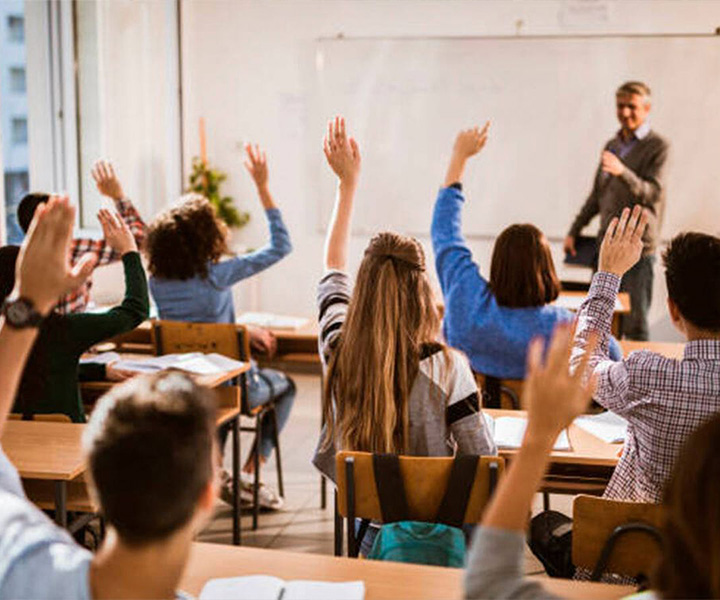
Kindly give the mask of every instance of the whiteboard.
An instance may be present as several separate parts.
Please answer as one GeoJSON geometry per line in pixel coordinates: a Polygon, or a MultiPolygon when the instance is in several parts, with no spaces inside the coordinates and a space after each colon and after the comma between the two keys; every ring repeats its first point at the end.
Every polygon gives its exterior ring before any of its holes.
{"type": "MultiPolygon", "coordinates": [[[[492,120],[490,139],[480,156],[470,159],[464,181],[467,202],[464,217],[464,232],[470,237],[496,236],[505,226],[517,222],[533,222],[552,238],[563,237],[589,192],[603,145],[617,130],[614,90],[625,80],[643,80],[652,88],[651,126],[672,144],[667,175],[667,198],[663,234],[666,238],[681,230],[692,229],[716,233],[720,230],[720,38],[708,36],[582,37],[385,39],[321,39],[316,42],[310,130],[320,133],[331,116],[344,115],[361,148],[363,166],[353,232],[364,235],[386,228],[420,236],[428,236],[434,199],[442,182],[456,133],[460,129],[492,120]]],[[[324,230],[331,212],[335,184],[321,152],[315,151],[308,163],[310,180],[317,183],[318,226],[324,230]]]]}

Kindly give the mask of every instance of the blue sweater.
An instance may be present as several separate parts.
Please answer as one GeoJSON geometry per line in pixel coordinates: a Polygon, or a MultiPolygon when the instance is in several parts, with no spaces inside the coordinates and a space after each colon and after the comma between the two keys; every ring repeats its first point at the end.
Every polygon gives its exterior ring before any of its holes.
{"type": "Polygon", "coordinates": [[[231,286],[241,280],[247,278],[269,267],[290,253],[292,248],[288,231],[284,224],[279,209],[266,210],[270,231],[270,243],[255,252],[214,263],[208,263],[208,275],[205,279],[198,276],[185,280],[173,280],[150,277],[149,286],[161,319],[170,320],[215,323],[235,323],[235,315],[231,286]]]}
{"type": "MultiPolygon", "coordinates": [[[[448,344],[466,353],[475,371],[500,378],[525,379],[526,351],[531,338],[539,335],[548,340],[557,323],[573,320],[574,315],[570,310],[550,305],[537,307],[513,308],[499,306],[485,278],[481,274],[461,233],[461,214],[464,197],[459,189],[449,187],[440,190],[435,204],[431,232],[437,272],[445,302],[444,334],[448,344]]],[[[618,360],[623,356],[618,343],[612,338],[610,348],[611,359],[618,360]]]]}

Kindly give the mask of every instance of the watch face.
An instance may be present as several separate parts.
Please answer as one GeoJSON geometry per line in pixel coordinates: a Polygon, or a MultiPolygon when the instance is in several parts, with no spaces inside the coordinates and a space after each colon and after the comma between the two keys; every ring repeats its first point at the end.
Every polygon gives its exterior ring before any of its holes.
{"type": "Polygon", "coordinates": [[[8,324],[17,328],[36,327],[41,323],[42,317],[34,308],[32,302],[22,297],[10,301],[6,300],[4,304],[3,309],[8,324]]]}
{"type": "Polygon", "coordinates": [[[10,322],[14,324],[22,324],[27,322],[31,312],[30,307],[24,302],[18,301],[11,304],[7,307],[7,317],[10,322]]]}

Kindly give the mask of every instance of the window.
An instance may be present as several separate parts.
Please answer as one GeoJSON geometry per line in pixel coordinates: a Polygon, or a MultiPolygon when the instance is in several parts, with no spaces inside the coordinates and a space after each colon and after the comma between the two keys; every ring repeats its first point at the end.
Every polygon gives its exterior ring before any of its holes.
{"type": "Polygon", "coordinates": [[[25,38],[24,31],[24,17],[20,15],[8,15],[7,19],[8,41],[15,43],[24,43],[25,38]]]}
{"type": "Polygon", "coordinates": [[[27,126],[27,119],[24,117],[19,117],[11,119],[11,144],[26,144],[28,139],[27,126]]]}
{"type": "Polygon", "coordinates": [[[26,78],[25,69],[21,67],[11,67],[9,71],[10,77],[10,82],[9,87],[11,92],[20,93],[26,93],[26,78]]]}

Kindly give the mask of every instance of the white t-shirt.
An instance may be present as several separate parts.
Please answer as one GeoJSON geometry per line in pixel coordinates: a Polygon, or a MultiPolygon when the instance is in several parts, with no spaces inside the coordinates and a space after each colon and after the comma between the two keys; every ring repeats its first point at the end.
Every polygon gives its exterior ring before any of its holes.
{"type": "Polygon", "coordinates": [[[76,544],[68,532],[55,525],[47,516],[28,501],[24,493],[18,473],[0,447],[0,598],[23,599],[71,599],[90,600],[89,573],[91,554],[76,544]]]}

